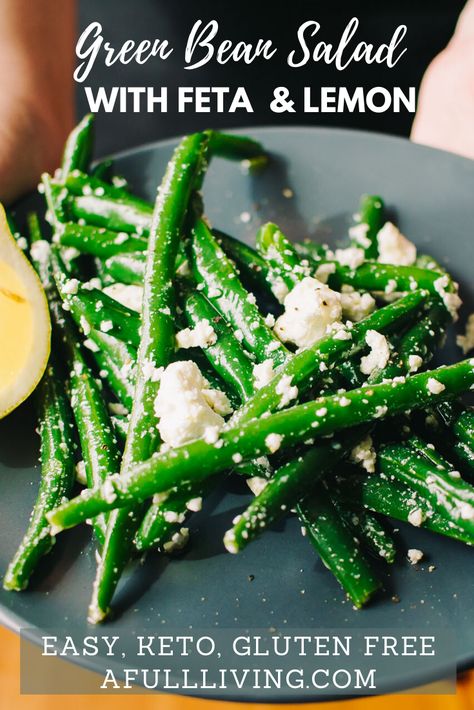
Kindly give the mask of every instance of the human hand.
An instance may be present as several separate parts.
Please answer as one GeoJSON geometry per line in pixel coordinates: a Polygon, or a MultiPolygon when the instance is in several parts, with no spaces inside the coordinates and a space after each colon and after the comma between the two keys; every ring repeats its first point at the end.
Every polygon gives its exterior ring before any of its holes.
{"type": "Polygon", "coordinates": [[[460,16],[454,35],[447,47],[430,64],[423,78],[419,95],[418,107],[412,129],[411,139],[416,142],[454,152],[474,159],[474,0],[469,0],[460,16]]]}
{"type": "Polygon", "coordinates": [[[53,0],[44,0],[40,3],[33,3],[29,0],[0,0],[0,120],[0,200],[8,204],[36,186],[42,171],[51,171],[58,166],[65,137],[72,126],[74,118],[73,84],[72,77],[74,61],[74,0],[62,0],[61,4],[53,0]]]}

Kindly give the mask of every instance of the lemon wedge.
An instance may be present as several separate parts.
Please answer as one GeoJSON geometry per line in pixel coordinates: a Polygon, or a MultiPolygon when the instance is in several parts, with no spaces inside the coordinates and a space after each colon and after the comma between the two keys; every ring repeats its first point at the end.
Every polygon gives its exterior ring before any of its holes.
{"type": "Polygon", "coordinates": [[[42,376],[48,360],[50,348],[51,327],[47,300],[36,272],[17,245],[10,231],[3,206],[0,203],[0,419],[4,417],[28,397],[35,388],[42,376]]]}

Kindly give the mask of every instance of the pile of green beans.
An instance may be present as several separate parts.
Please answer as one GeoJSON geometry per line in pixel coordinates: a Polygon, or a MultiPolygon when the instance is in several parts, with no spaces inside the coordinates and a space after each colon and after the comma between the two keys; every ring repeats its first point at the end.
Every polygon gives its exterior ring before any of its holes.
{"type": "Polygon", "coordinates": [[[272,169],[263,147],[252,139],[209,130],[186,136],[177,145],[158,188],[154,205],[134,194],[122,179],[114,177],[110,160],[93,167],[94,117],[88,114],[70,134],[56,176],[42,175],[46,225],[33,213],[28,220],[31,256],[48,298],[54,329],[53,352],[37,395],[41,456],[41,476],[38,495],[26,533],[4,576],[5,589],[23,590],[62,530],[91,521],[97,550],[97,570],[88,611],[89,622],[100,623],[112,613],[114,594],[127,563],[153,547],[165,553],[181,547],[188,536],[187,520],[225,476],[241,476],[256,494],[225,534],[223,544],[230,553],[239,553],[280,518],[296,513],[312,546],[356,607],[365,606],[382,588],[373,557],[393,565],[399,549],[386,518],[395,518],[470,545],[474,544],[474,413],[460,397],[474,386],[474,360],[427,369],[458,307],[457,283],[430,255],[419,255],[412,265],[380,262],[378,235],[386,220],[383,198],[363,194],[347,244],[359,261],[355,267],[326,245],[291,240],[273,222],[259,226],[253,248],[209,225],[200,194],[209,162],[215,158],[245,161],[248,169],[272,169]],[[173,444],[165,427],[167,412],[157,407],[162,381],[182,364],[205,379],[198,393],[178,391],[168,408],[186,406],[188,395],[196,398],[218,424],[173,444]],[[287,295],[305,285],[322,294],[320,301],[298,303],[292,317],[324,318],[329,300],[337,305],[320,337],[302,347],[279,333],[274,321],[291,308],[287,295]],[[371,306],[352,322],[342,318],[342,305],[347,298],[362,299],[371,306]]]}

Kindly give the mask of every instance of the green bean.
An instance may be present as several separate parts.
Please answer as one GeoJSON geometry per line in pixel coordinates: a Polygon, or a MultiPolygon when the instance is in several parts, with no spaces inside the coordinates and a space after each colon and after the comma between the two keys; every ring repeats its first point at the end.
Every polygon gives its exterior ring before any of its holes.
{"type": "Polygon", "coordinates": [[[45,515],[71,493],[75,479],[72,416],[65,392],[64,383],[59,373],[57,363],[52,359],[40,384],[37,399],[39,426],[41,441],[41,478],[38,494],[27,530],[6,572],[3,582],[4,589],[19,591],[27,587],[30,577],[42,557],[49,552],[55,541],[45,515]]]}
{"type": "Polygon", "coordinates": [[[379,231],[383,226],[385,210],[383,201],[380,196],[372,195],[363,195],[361,198],[355,227],[350,230],[351,240],[354,246],[363,248],[367,259],[375,259],[378,255],[378,250],[377,235],[379,231]]]}
{"type": "Polygon", "coordinates": [[[103,263],[104,274],[113,281],[127,284],[138,285],[142,285],[144,275],[146,260],[146,252],[136,252],[134,253],[117,254],[106,259],[103,263]]]}
{"type": "Polygon", "coordinates": [[[107,333],[92,328],[88,333],[88,339],[87,343],[92,351],[92,355],[97,363],[101,376],[105,376],[110,389],[119,401],[126,409],[130,410],[132,406],[135,382],[136,354],[135,348],[107,333]]]}
{"type": "MultiPolygon", "coordinates": [[[[154,413],[154,403],[159,386],[158,378],[150,377],[149,370],[168,365],[174,353],[175,343],[173,307],[174,303],[173,282],[180,239],[192,191],[200,185],[207,147],[207,137],[202,134],[194,134],[183,139],[177,148],[168,166],[157,196],[150,233],[145,271],[140,343],[138,350],[134,397],[120,475],[125,481],[133,467],[151,456],[157,445],[156,417],[154,413]]],[[[102,621],[109,612],[109,606],[119,578],[132,553],[134,537],[143,514],[143,505],[134,503],[130,506],[110,514],[102,555],[98,565],[91,602],[89,608],[89,619],[94,622],[102,621]]]]}
{"type": "Polygon", "coordinates": [[[423,456],[401,445],[385,445],[379,453],[379,463],[382,473],[388,476],[396,478],[420,493],[438,513],[470,534],[474,536],[474,488],[463,480],[458,472],[453,470],[448,463],[444,469],[439,465],[435,465],[423,456]]]}
{"type": "Polygon", "coordinates": [[[225,316],[245,344],[256,356],[259,361],[270,359],[277,365],[282,364],[290,354],[265,323],[255,303],[241,283],[235,269],[218,244],[204,221],[199,219],[194,225],[190,247],[190,258],[193,274],[203,292],[216,309],[225,316]]]}
{"type": "Polygon", "coordinates": [[[103,226],[99,227],[71,222],[66,222],[57,233],[57,241],[62,246],[74,247],[82,253],[93,255],[104,259],[115,255],[124,253],[146,251],[147,245],[147,239],[142,236],[124,231],[119,232],[108,229],[103,226]]]}
{"type": "Polygon", "coordinates": [[[208,136],[209,144],[208,150],[210,155],[224,158],[232,160],[248,160],[251,165],[263,165],[268,161],[261,143],[246,136],[223,133],[213,130],[209,130],[205,132],[208,136]]]}
{"type": "Polygon", "coordinates": [[[469,545],[474,544],[474,537],[460,527],[439,514],[429,503],[424,496],[417,495],[415,500],[414,490],[397,480],[389,480],[378,475],[362,476],[351,471],[349,476],[338,480],[337,489],[338,494],[350,505],[359,504],[374,512],[391,517],[404,522],[416,521],[423,528],[461,541],[469,545]]]}
{"type": "Polygon", "coordinates": [[[269,268],[267,262],[262,258],[258,252],[248,245],[218,230],[212,230],[216,240],[230,260],[235,264],[242,282],[251,290],[255,290],[257,295],[260,290],[266,292],[268,284],[268,272],[269,268]]]}
{"type": "Polygon", "coordinates": [[[363,320],[353,325],[352,329],[348,330],[344,340],[330,335],[326,336],[309,348],[297,354],[284,365],[270,383],[263,387],[234,414],[231,420],[233,424],[259,416],[266,412],[278,409],[290,394],[301,395],[308,387],[313,386],[332,365],[349,354],[353,355],[365,346],[365,336],[368,330],[375,330],[384,333],[398,327],[415,314],[424,304],[426,294],[422,291],[414,291],[403,298],[373,313],[363,320]],[[290,386],[298,388],[298,392],[289,391],[290,386]],[[285,390],[288,396],[282,397],[285,390]]]}
{"type": "Polygon", "coordinates": [[[63,181],[67,178],[68,174],[75,170],[87,171],[92,155],[94,139],[94,114],[87,114],[71,132],[66,142],[62,159],[61,168],[61,176],[63,181]]]}
{"type": "Polygon", "coordinates": [[[138,346],[140,335],[140,320],[139,315],[98,289],[81,286],[77,280],[69,278],[59,254],[53,250],[51,257],[57,288],[66,307],[76,322],[85,332],[91,328],[114,334],[128,344],[138,346]]]}
{"type": "Polygon", "coordinates": [[[233,455],[238,454],[245,460],[273,451],[278,442],[282,451],[302,443],[310,436],[324,437],[344,429],[375,421],[386,416],[393,416],[414,409],[424,408],[433,398],[442,399],[455,396],[468,390],[474,382],[474,360],[468,360],[412,376],[403,381],[397,380],[355,389],[342,395],[331,395],[272,414],[267,417],[233,424],[232,418],[221,435],[218,446],[197,440],[162,454],[154,454],[149,460],[135,466],[126,477],[110,477],[104,486],[87,492],[49,514],[49,521],[59,529],[72,526],[101,512],[126,505],[133,501],[139,501],[183,483],[196,484],[232,465],[233,455]],[[434,395],[431,384],[434,379],[441,390],[434,395]],[[206,461],[206,466],[196,466],[196,461],[206,461]],[[266,440],[272,434],[278,435],[278,439],[266,440]]]}
{"type": "Polygon", "coordinates": [[[340,516],[323,486],[318,486],[317,492],[312,497],[301,502],[298,506],[298,512],[305,524],[309,539],[327,566],[329,566],[342,586],[347,592],[357,608],[361,608],[382,585],[372,571],[360,547],[354,539],[353,533],[347,528],[340,524],[340,516]]]}
{"type": "Polygon", "coordinates": [[[358,540],[376,557],[384,559],[388,564],[392,564],[395,560],[396,556],[396,546],[393,538],[379,520],[364,509],[356,508],[348,501],[343,501],[336,495],[332,495],[332,491],[330,491],[331,499],[336,509],[343,520],[354,533],[358,540]]]}
{"type": "Polygon", "coordinates": [[[287,290],[291,290],[305,276],[310,275],[309,262],[302,260],[292,245],[278,227],[272,223],[266,223],[257,231],[256,241],[258,250],[269,266],[268,279],[275,289],[281,288],[282,283],[287,290]]]}
{"type": "Polygon", "coordinates": [[[207,320],[212,326],[216,334],[216,341],[205,348],[203,352],[215,370],[222,378],[236,393],[243,402],[254,392],[253,384],[252,365],[250,358],[246,355],[232,332],[223,320],[221,315],[200,292],[192,293],[185,299],[184,308],[189,324],[194,328],[203,320],[207,320]]]}
{"type": "Polygon", "coordinates": [[[317,446],[311,447],[277,469],[263,489],[250,503],[246,509],[224,536],[224,544],[229,552],[236,553],[242,550],[272,524],[287,514],[301,498],[309,494],[317,481],[331,471],[359,441],[364,432],[360,427],[326,443],[322,442],[317,446]]]}
{"type": "MultiPolygon", "coordinates": [[[[119,455],[117,443],[103,396],[93,375],[87,366],[78,348],[75,344],[73,358],[73,364],[70,376],[70,382],[71,404],[79,437],[82,455],[84,461],[87,484],[89,489],[103,483],[108,475],[119,470],[119,455]]],[[[94,528],[97,539],[102,545],[105,537],[106,523],[106,516],[100,515],[93,519],[94,528]]]]}
{"type": "Polygon", "coordinates": [[[120,200],[122,204],[130,204],[151,214],[153,206],[148,202],[131,193],[123,187],[118,187],[105,181],[94,175],[88,175],[77,169],[69,172],[65,180],[65,184],[70,193],[77,196],[92,194],[101,197],[105,196],[112,199],[120,200]]]}

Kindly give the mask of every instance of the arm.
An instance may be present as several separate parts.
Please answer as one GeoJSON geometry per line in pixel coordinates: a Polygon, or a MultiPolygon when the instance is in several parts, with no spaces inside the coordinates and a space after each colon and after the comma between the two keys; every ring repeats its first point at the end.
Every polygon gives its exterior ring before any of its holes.
{"type": "Polygon", "coordinates": [[[412,130],[411,138],[417,142],[458,153],[467,157],[474,158],[474,132],[472,128],[474,121],[474,0],[469,0],[460,16],[454,35],[448,45],[433,61],[428,68],[422,82],[419,97],[419,103],[412,130]]]}
{"type": "Polygon", "coordinates": [[[73,123],[74,117],[74,90],[72,76],[74,66],[75,0],[30,2],[26,0],[0,0],[0,199],[7,202],[12,201],[34,186],[43,170],[53,170],[59,163],[64,140],[73,123]]]}

